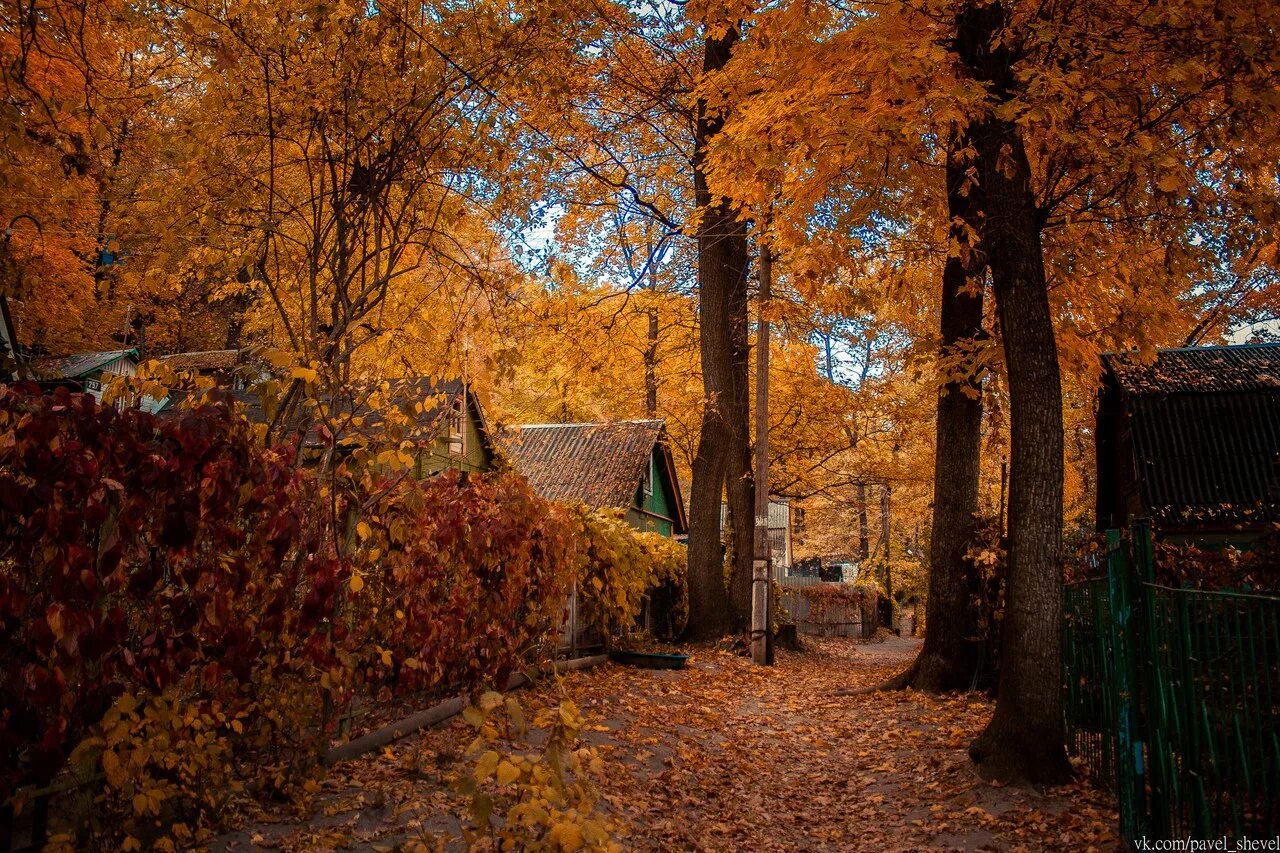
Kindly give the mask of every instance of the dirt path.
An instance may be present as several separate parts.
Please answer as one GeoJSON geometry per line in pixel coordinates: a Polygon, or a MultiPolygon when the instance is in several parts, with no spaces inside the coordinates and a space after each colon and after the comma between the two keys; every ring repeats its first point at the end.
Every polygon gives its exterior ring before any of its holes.
{"type": "MultiPolygon", "coordinates": [[[[1117,850],[1113,813],[1106,796],[1083,785],[1040,792],[993,787],[975,777],[964,750],[991,713],[990,702],[975,696],[937,700],[911,693],[834,696],[832,690],[875,684],[910,660],[919,641],[892,638],[879,645],[841,640],[810,641],[806,653],[782,654],[775,669],[756,669],[748,660],[715,650],[699,651],[684,672],[655,672],[608,665],[521,696],[526,705],[555,702],[560,690],[579,704],[597,726],[586,735],[607,761],[600,788],[612,814],[629,829],[620,841],[626,849],[789,850],[1117,850]]],[[[266,822],[218,840],[215,850],[264,846],[298,849],[434,847],[443,836],[456,836],[461,807],[447,782],[469,766],[459,754],[471,731],[461,720],[405,741],[392,750],[352,762],[326,782],[311,818],[266,822]]]]}

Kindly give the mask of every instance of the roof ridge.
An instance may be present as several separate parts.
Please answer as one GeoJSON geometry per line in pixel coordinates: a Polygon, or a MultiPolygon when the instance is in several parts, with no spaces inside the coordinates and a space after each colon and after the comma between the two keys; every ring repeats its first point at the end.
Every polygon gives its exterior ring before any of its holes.
{"type": "MultiPolygon", "coordinates": [[[[1192,346],[1156,348],[1156,354],[1175,353],[1189,353],[1215,351],[1234,351],[1250,349],[1280,348],[1280,341],[1265,341],[1236,344],[1219,344],[1192,346]]],[[[1141,354],[1141,348],[1132,348],[1127,350],[1107,351],[1102,353],[1102,357],[1110,357],[1136,355],[1141,354]]]]}
{"type": "Polygon", "coordinates": [[[594,427],[601,426],[654,424],[665,426],[665,419],[624,419],[611,421],[575,422],[558,422],[523,424],[514,425],[520,429],[562,428],[594,427]]]}

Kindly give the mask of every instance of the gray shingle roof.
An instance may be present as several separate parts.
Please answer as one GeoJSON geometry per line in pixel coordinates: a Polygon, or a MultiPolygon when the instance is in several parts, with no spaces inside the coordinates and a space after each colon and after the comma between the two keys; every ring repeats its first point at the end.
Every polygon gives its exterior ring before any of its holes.
{"type": "Polygon", "coordinates": [[[175,370],[192,370],[231,371],[241,363],[241,351],[233,349],[202,351],[178,353],[162,357],[160,361],[175,370]]]}
{"type": "Polygon", "coordinates": [[[1135,352],[1104,354],[1104,367],[1112,373],[1122,389],[1130,394],[1165,394],[1186,392],[1280,390],[1280,343],[1256,344],[1168,349],[1158,351],[1154,361],[1145,361],[1135,352]]]}

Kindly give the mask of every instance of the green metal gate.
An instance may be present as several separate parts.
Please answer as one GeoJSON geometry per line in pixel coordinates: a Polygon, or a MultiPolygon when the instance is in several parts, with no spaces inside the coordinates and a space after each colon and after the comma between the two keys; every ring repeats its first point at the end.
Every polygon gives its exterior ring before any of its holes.
{"type": "Polygon", "coordinates": [[[1128,839],[1280,837],[1280,598],[1243,593],[1170,588],[1155,583],[1150,531],[1145,523],[1134,523],[1129,540],[1109,530],[1102,576],[1067,585],[1064,596],[1063,662],[1068,749],[1117,795],[1122,831],[1128,839]]]}

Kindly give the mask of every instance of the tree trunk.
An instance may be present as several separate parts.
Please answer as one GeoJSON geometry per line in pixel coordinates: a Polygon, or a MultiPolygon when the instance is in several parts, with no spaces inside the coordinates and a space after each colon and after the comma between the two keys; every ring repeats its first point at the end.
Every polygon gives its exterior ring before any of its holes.
{"type": "MultiPolygon", "coordinates": [[[[1045,276],[1041,238],[1042,216],[1035,203],[1028,160],[1017,125],[988,113],[970,124],[969,131],[978,155],[978,179],[984,193],[983,247],[989,264],[1004,347],[1011,410],[1008,583],[997,702],[992,720],[969,750],[983,777],[1017,783],[1056,784],[1072,776],[1064,747],[1060,673],[1060,634],[1062,585],[1061,542],[1063,498],[1063,422],[1060,372],[1045,276]]],[[[1003,5],[968,6],[958,15],[956,48],[969,75],[986,83],[998,104],[1012,99],[1014,57],[1008,38],[996,41],[1006,26],[1003,5]]]]}
{"type": "MultiPolygon", "coordinates": [[[[940,391],[936,419],[935,479],[924,643],[908,681],[915,690],[932,693],[968,688],[973,684],[979,662],[978,626],[974,603],[978,592],[975,568],[965,557],[975,534],[978,508],[983,406],[980,377],[970,374],[945,383],[940,391]]],[[[981,203],[980,192],[969,177],[969,164],[961,155],[969,140],[958,131],[951,138],[946,167],[947,198],[952,237],[960,241],[963,252],[948,257],[943,271],[940,321],[941,357],[948,358],[971,351],[983,332],[983,274],[986,269],[975,247],[966,247],[966,229],[978,225],[975,213],[981,203]]]]}
{"type": "MultiPolygon", "coordinates": [[[[737,377],[736,322],[741,322],[745,340],[747,252],[746,225],[738,221],[728,203],[713,203],[703,165],[708,144],[722,126],[722,119],[700,101],[698,105],[694,175],[697,216],[700,340],[704,394],[702,429],[692,467],[688,556],[689,614],[686,636],[693,639],[721,636],[734,628],[735,616],[726,587],[721,547],[721,499],[728,475],[732,478],[750,467],[750,451],[746,431],[749,412],[746,385],[746,359],[742,357],[740,384],[737,377]],[[740,416],[740,426],[736,430],[733,422],[740,416]]],[[[729,482],[730,510],[746,495],[746,519],[738,506],[734,516],[735,559],[747,561],[748,602],[751,553],[750,482],[729,482]]],[[[740,33],[735,25],[722,36],[704,41],[704,72],[723,68],[740,33]]]]}

